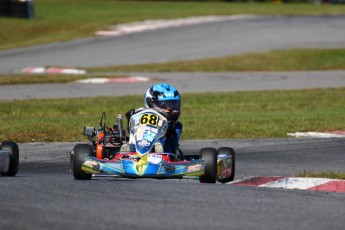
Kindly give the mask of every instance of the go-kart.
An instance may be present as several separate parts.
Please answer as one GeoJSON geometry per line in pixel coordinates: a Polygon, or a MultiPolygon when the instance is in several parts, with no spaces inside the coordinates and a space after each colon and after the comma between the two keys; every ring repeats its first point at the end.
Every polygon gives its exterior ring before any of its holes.
{"type": "Polygon", "coordinates": [[[17,174],[19,162],[19,149],[17,143],[10,141],[6,141],[1,143],[0,148],[0,174],[4,176],[14,176],[17,174]]]}
{"type": "Polygon", "coordinates": [[[87,136],[89,140],[93,144],[77,144],[71,152],[70,157],[70,165],[71,171],[75,179],[80,180],[90,180],[93,176],[102,175],[102,174],[128,178],[146,178],[169,179],[198,178],[201,183],[215,183],[218,181],[222,183],[226,183],[234,180],[235,172],[235,151],[229,147],[222,147],[217,150],[214,148],[202,148],[197,156],[189,157],[184,155],[180,148],[177,154],[164,152],[158,141],[160,138],[164,137],[168,128],[168,122],[165,116],[152,109],[147,109],[131,116],[128,127],[131,136],[126,137],[126,132],[123,128],[121,114],[117,118],[117,123],[108,129],[105,124],[106,116],[105,112],[103,112],[99,128],[97,130],[93,127],[85,127],[83,134],[87,136]]]}

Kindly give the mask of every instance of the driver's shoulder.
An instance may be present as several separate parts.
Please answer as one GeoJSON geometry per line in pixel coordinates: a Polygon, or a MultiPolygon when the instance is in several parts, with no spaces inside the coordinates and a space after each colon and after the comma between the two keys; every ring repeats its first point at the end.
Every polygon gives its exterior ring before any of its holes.
{"type": "Polygon", "coordinates": [[[147,108],[141,107],[134,109],[134,113],[138,113],[146,109],[147,108]]]}

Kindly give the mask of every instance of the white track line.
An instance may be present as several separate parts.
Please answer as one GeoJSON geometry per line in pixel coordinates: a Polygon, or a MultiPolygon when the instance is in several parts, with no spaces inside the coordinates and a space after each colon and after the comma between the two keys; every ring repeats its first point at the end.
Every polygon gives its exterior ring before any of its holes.
{"type": "Polygon", "coordinates": [[[341,133],[339,130],[339,132],[335,131],[336,132],[303,132],[287,133],[288,136],[299,137],[308,137],[325,138],[345,138],[345,133],[341,133]]]}
{"type": "Polygon", "coordinates": [[[207,23],[223,21],[236,20],[240,19],[258,17],[253,15],[234,15],[230,16],[207,16],[191,17],[179,19],[163,20],[149,20],[118,25],[108,30],[102,31],[97,31],[95,35],[102,36],[118,36],[146,31],[153,30],[169,28],[173,27],[177,27],[207,23]]]}

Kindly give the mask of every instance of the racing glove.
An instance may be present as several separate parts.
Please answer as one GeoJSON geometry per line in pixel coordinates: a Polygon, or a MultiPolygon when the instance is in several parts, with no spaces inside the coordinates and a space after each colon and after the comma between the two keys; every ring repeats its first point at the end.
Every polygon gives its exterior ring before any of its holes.
{"type": "Polygon", "coordinates": [[[168,128],[166,132],[166,136],[170,138],[175,136],[176,132],[175,133],[175,128],[176,122],[174,121],[169,121],[168,124],[168,128]]]}

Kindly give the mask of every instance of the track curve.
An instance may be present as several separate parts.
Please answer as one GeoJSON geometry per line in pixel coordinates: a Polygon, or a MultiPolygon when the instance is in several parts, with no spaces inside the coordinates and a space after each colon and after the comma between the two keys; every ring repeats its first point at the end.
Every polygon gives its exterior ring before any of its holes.
{"type": "Polygon", "coordinates": [[[224,21],[150,31],[117,37],[108,37],[104,38],[98,37],[26,48],[0,52],[0,72],[10,72],[31,66],[65,66],[84,67],[161,62],[207,58],[227,56],[252,52],[265,51],[275,49],[337,47],[345,47],[345,15],[337,16],[264,16],[247,18],[231,21],[224,21]]]}

